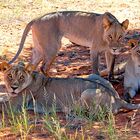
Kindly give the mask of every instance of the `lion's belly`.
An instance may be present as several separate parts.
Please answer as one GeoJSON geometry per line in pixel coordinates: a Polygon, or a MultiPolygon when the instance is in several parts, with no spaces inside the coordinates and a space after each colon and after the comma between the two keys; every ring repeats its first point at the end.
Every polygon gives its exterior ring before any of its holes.
{"type": "Polygon", "coordinates": [[[82,46],[87,46],[88,47],[92,46],[92,39],[88,39],[85,37],[80,37],[75,35],[67,34],[63,36],[65,37],[71,41],[72,42],[82,46]]]}

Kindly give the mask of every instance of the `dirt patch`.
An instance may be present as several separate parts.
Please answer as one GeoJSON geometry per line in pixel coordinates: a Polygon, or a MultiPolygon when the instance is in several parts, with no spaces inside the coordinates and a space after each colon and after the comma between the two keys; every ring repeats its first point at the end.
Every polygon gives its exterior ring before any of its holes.
{"type": "MultiPolygon", "coordinates": [[[[140,12],[139,7],[140,3],[139,0],[134,1],[130,0],[124,1],[115,1],[107,0],[103,1],[101,0],[95,1],[75,0],[71,0],[53,1],[43,1],[42,3],[30,1],[20,1],[21,3],[12,0],[8,2],[3,0],[0,2],[1,14],[0,16],[4,15],[0,20],[0,60],[10,60],[15,54],[17,50],[22,33],[27,22],[33,18],[43,14],[51,11],[70,10],[76,10],[93,11],[99,13],[103,13],[108,11],[115,15],[121,22],[127,18],[130,20],[130,24],[129,28],[130,30],[127,35],[130,36],[136,36],[136,34],[140,34],[140,12]],[[14,15],[17,11],[18,15],[14,15]]],[[[65,77],[81,76],[85,76],[91,74],[91,66],[89,56],[89,48],[72,44],[68,41],[64,40],[62,45],[63,45],[54,62],[51,67],[50,72],[50,76],[65,77]]],[[[136,111],[122,111],[117,115],[115,117],[115,127],[117,130],[118,135],[120,135],[120,139],[125,139],[136,140],[140,139],[140,121],[139,123],[140,115],[140,111],[134,110],[136,111]]],[[[84,132],[86,140],[89,136],[92,139],[110,139],[102,131],[104,126],[99,122],[93,122],[90,124],[85,124],[81,122],[82,129],[78,129],[78,133],[82,138],[82,133],[84,132]]],[[[40,123],[30,132],[28,139],[55,139],[40,123]]],[[[30,60],[30,56],[32,47],[31,35],[30,33],[26,42],[25,47],[20,56],[18,60],[22,60],[26,62],[26,63],[30,60]]],[[[8,139],[12,140],[19,139],[19,134],[15,134],[10,127],[8,127],[0,130],[0,139],[8,139]]],[[[123,92],[123,80],[118,84],[113,85],[122,98],[123,92]]],[[[128,55],[117,58],[117,63],[119,63],[127,60],[128,55]]],[[[104,59],[104,55],[102,55],[101,60],[101,69],[104,69],[106,67],[104,59]]],[[[4,85],[1,80],[0,91],[2,93],[6,93],[4,85]]],[[[133,102],[136,103],[140,103],[140,94],[138,93],[133,102]]],[[[75,136],[75,130],[67,130],[67,134],[70,136],[75,136]]],[[[57,115],[61,118],[62,125],[65,125],[66,121],[63,118],[61,113],[57,115]]],[[[2,115],[0,115],[0,120],[2,120],[2,115]]],[[[34,116],[32,113],[29,115],[34,116]]],[[[139,37],[136,39],[140,39],[139,37]]],[[[1,127],[1,121],[0,124],[1,127]]]]}

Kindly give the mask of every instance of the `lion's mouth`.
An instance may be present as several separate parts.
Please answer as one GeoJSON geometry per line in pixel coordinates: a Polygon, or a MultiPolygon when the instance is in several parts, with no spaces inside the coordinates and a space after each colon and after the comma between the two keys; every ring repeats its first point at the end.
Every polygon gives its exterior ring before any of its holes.
{"type": "Polygon", "coordinates": [[[14,97],[18,95],[16,94],[18,93],[12,92],[11,91],[10,96],[14,97]]]}
{"type": "Polygon", "coordinates": [[[116,52],[112,51],[112,54],[115,55],[119,55],[120,53],[121,52],[116,52]]]}

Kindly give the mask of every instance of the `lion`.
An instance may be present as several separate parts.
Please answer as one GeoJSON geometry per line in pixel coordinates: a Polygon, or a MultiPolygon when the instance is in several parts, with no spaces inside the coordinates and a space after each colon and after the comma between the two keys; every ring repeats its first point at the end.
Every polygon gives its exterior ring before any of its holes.
{"type": "MultiPolygon", "coordinates": [[[[103,13],[105,14],[100,14],[88,12],[78,11],[63,11],[57,12],[49,13],[41,17],[34,19],[30,22],[26,26],[22,36],[18,51],[14,57],[9,63],[10,64],[16,60],[23,48],[28,32],[32,29],[32,35],[34,46],[32,53],[32,58],[28,66],[35,70],[39,63],[42,61],[41,71],[46,74],[50,68],[50,66],[54,60],[61,46],[61,42],[62,36],[77,44],[85,46],[90,47],[90,55],[92,66],[92,72],[99,75],[99,61],[98,59],[101,52],[105,52],[106,56],[107,67],[107,71],[110,71],[113,59],[113,55],[118,55],[120,52],[123,45],[122,42],[130,20],[127,19],[120,23],[115,16],[108,12],[103,13]]],[[[104,72],[103,75],[107,75],[104,72]]]]}
{"type": "Polygon", "coordinates": [[[93,112],[98,112],[99,108],[103,106],[114,113],[118,113],[121,108],[131,109],[135,109],[140,108],[140,104],[131,104],[124,101],[120,98],[117,92],[113,87],[110,82],[106,80],[98,75],[94,74],[86,78],[65,78],[47,77],[43,74],[38,72],[33,71],[35,72],[28,71],[24,65],[20,63],[17,65],[9,66],[9,68],[3,72],[4,74],[4,79],[8,94],[10,99],[2,102],[0,102],[0,109],[2,112],[2,105],[5,110],[10,107],[15,109],[16,110],[21,110],[23,103],[23,99],[26,104],[28,109],[36,111],[38,113],[44,113],[49,112],[55,103],[56,110],[65,112],[66,113],[73,109],[74,105],[79,105],[83,107],[85,107],[93,112]],[[11,106],[9,107],[9,101],[11,106]],[[94,107],[93,105],[94,102],[94,107]]]}
{"type": "Polygon", "coordinates": [[[137,92],[140,88],[140,45],[132,45],[133,48],[131,49],[130,54],[131,52],[130,58],[129,58],[125,68],[124,81],[124,87],[125,91],[124,98],[127,102],[130,102],[132,98],[136,95],[137,92]]]}

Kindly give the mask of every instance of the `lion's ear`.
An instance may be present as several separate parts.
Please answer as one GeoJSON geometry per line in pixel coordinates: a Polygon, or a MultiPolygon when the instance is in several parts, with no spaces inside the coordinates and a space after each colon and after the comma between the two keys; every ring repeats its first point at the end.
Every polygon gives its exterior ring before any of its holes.
{"type": "Polygon", "coordinates": [[[26,71],[29,71],[27,72],[32,73],[35,69],[36,67],[35,66],[31,64],[27,64],[25,67],[26,71]]]}
{"type": "Polygon", "coordinates": [[[122,27],[126,30],[127,29],[129,24],[129,20],[127,19],[121,23],[122,27]]]}
{"type": "Polygon", "coordinates": [[[130,39],[128,42],[128,46],[131,48],[133,48],[137,46],[138,46],[138,40],[134,39],[130,39]]]}
{"type": "Polygon", "coordinates": [[[105,14],[103,18],[103,26],[105,30],[109,29],[109,27],[110,27],[112,23],[107,15],[105,14]]]}
{"type": "Polygon", "coordinates": [[[4,72],[10,68],[11,68],[11,65],[6,62],[7,61],[2,61],[4,62],[0,63],[0,72],[4,72]]]}

